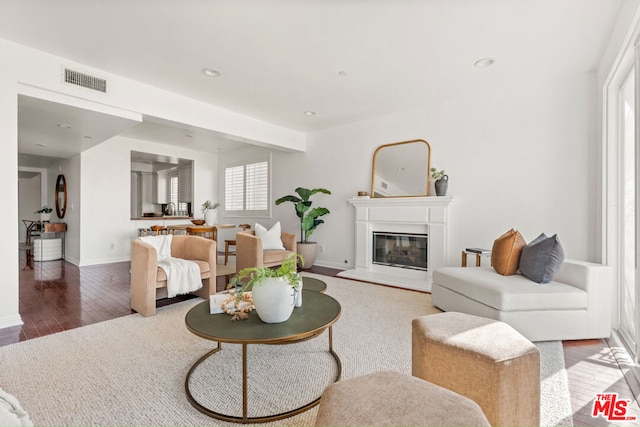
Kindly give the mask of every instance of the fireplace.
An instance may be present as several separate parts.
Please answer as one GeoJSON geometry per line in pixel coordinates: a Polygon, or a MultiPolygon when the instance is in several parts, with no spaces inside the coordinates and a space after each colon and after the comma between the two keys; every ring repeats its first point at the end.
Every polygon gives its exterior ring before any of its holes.
{"type": "Polygon", "coordinates": [[[432,270],[447,265],[448,241],[448,209],[453,200],[453,196],[425,197],[364,198],[349,199],[349,203],[355,208],[355,239],[354,268],[340,272],[338,276],[421,291],[431,292],[432,270]]]}
{"type": "Polygon", "coordinates": [[[428,263],[428,238],[426,234],[385,232],[373,231],[373,246],[372,263],[378,265],[427,271],[428,263]]]}

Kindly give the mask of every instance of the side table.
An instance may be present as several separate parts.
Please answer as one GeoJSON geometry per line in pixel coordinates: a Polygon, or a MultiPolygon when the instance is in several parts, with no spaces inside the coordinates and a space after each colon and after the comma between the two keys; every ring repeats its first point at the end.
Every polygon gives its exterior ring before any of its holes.
{"type": "Polygon", "coordinates": [[[467,259],[468,255],[475,255],[476,261],[476,267],[481,267],[481,261],[482,255],[491,257],[491,250],[487,249],[473,248],[468,248],[462,251],[461,264],[462,268],[467,266],[467,259]]]}

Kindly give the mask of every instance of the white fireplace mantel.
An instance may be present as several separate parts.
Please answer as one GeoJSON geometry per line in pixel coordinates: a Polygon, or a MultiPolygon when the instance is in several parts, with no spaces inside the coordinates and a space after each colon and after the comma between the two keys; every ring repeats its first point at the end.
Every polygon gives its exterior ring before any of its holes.
{"type": "Polygon", "coordinates": [[[432,269],[446,265],[446,258],[448,242],[448,208],[453,200],[453,196],[432,196],[430,197],[361,198],[348,199],[348,203],[355,207],[355,268],[341,272],[339,276],[376,283],[429,292],[431,288],[432,269]],[[428,270],[424,271],[373,264],[373,231],[408,233],[423,233],[428,235],[428,250],[427,254],[428,270]]]}

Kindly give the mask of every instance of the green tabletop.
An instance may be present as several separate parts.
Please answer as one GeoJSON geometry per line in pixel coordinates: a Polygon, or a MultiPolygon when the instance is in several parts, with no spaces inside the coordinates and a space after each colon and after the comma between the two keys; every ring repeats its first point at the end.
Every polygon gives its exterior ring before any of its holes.
{"type": "Polygon", "coordinates": [[[327,285],[325,282],[315,278],[307,277],[303,277],[303,289],[304,289],[317,292],[323,292],[327,289],[327,285]]]}
{"type": "Polygon", "coordinates": [[[209,301],[205,301],[195,306],[186,314],[185,321],[188,329],[195,334],[204,338],[219,342],[255,344],[294,341],[307,338],[329,327],[338,320],[341,312],[341,307],[338,301],[331,297],[322,293],[306,289],[307,282],[305,281],[303,287],[302,306],[294,309],[290,318],[285,322],[274,324],[265,323],[260,320],[255,310],[249,313],[249,319],[238,321],[232,321],[229,314],[210,314],[209,301]]]}

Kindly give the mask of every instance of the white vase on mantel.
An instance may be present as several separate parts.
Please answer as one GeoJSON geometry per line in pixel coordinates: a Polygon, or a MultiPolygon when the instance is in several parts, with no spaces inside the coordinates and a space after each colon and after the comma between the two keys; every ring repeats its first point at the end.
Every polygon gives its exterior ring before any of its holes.
{"type": "Polygon", "coordinates": [[[272,278],[266,278],[253,286],[252,291],[252,296],[255,308],[258,315],[261,320],[266,323],[280,323],[288,320],[293,311],[296,299],[296,294],[295,290],[286,279],[270,277],[272,278]]]}
{"type": "Polygon", "coordinates": [[[204,214],[204,216],[205,222],[207,226],[214,226],[217,220],[217,211],[214,209],[207,209],[204,214]]]}

